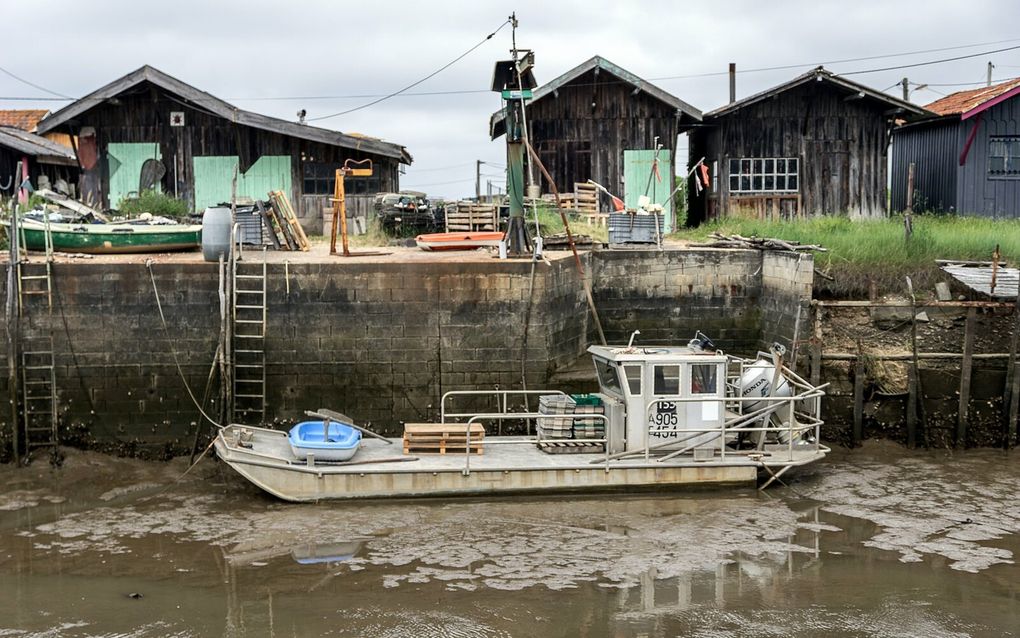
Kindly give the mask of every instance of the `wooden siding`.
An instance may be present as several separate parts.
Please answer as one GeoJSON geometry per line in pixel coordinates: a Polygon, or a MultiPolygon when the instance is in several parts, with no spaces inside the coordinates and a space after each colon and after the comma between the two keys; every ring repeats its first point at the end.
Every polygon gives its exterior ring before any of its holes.
{"type": "Polygon", "coordinates": [[[103,102],[79,115],[66,132],[77,134],[82,127],[94,127],[101,160],[90,170],[84,170],[81,180],[86,197],[109,207],[109,178],[105,161],[108,143],[157,143],[167,171],[161,185],[164,192],[175,194],[195,207],[194,157],[235,156],[239,158],[241,172],[245,171],[263,156],[286,156],[291,158],[290,166],[291,174],[289,196],[303,225],[311,232],[321,232],[321,210],[317,206],[309,208],[303,195],[303,162],[342,164],[347,159],[373,159],[376,173],[380,176],[380,188],[385,191],[397,190],[399,186],[399,167],[397,159],[375,155],[235,124],[225,119],[189,106],[178,98],[151,84],[143,84],[120,95],[115,102],[103,102]],[[170,127],[169,118],[172,111],[184,111],[185,126],[170,127]]]}
{"type": "Polygon", "coordinates": [[[624,192],[624,150],[653,150],[655,136],[669,153],[670,165],[674,165],[678,122],[677,111],[643,92],[634,93],[634,87],[603,71],[597,75],[590,70],[529,106],[527,115],[532,144],[562,192],[572,192],[574,183],[592,179],[618,195],[624,192]]]}
{"type": "Polygon", "coordinates": [[[976,117],[960,123],[958,130],[958,154],[962,151],[976,120],[980,118],[978,131],[970,148],[964,166],[957,166],[957,208],[960,213],[1000,219],[1020,219],[1020,177],[992,176],[988,174],[989,138],[993,136],[1020,136],[1020,99],[1013,98],[991,108],[976,117]]]}
{"type": "MultiPolygon", "coordinates": [[[[693,162],[701,157],[718,172],[718,190],[698,195],[692,191],[689,196],[690,220],[696,222],[730,213],[738,206],[736,198],[732,202],[728,190],[728,159],[733,158],[798,158],[801,208],[804,215],[847,214],[856,217],[880,217],[886,215],[886,165],[889,118],[885,113],[888,106],[864,99],[847,99],[847,93],[825,82],[813,82],[797,86],[767,99],[717,117],[706,116],[704,126],[691,133],[690,156],[693,162]]],[[[783,217],[795,214],[796,202],[789,198],[781,204],[783,217]]]]}
{"type": "Polygon", "coordinates": [[[955,120],[943,120],[937,122],[906,127],[894,130],[892,142],[891,185],[891,210],[899,213],[906,209],[909,164],[915,164],[913,207],[915,211],[952,212],[957,211],[957,172],[959,152],[958,142],[960,123],[955,120]]]}

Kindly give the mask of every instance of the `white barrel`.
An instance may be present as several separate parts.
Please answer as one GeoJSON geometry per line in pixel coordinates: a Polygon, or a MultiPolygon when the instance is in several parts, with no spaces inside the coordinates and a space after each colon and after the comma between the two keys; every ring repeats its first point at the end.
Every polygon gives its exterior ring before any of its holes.
{"type": "Polygon", "coordinates": [[[202,251],[205,261],[217,262],[221,256],[225,259],[229,258],[231,247],[230,239],[232,224],[231,211],[229,207],[210,207],[204,211],[202,223],[202,251]]]}

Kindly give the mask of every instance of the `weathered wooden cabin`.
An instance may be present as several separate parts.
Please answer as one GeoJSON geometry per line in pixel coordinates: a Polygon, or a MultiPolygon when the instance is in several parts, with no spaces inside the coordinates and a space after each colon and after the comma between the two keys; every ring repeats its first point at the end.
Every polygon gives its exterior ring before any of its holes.
{"type": "Polygon", "coordinates": [[[907,210],[910,165],[914,165],[912,209],[918,211],[952,212],[995,218],[1015,219],[1020,216],[1020,81],[1015,79],[996,85],[954,93],[925,106],[933,115],[927,119],[903,124],[893,131],[891,206],[894,211],[907,210]]]}
{"type": "Polygon", "coordinates": [[[60,179],[70,184],[76,184],[79,173],[75,156],[71,149],[17,127],[9,126],[0,126],[0,192],[5,196],[12,196],[26,176],[34,187],[40,186],[40,177],[45,176],[52,188],[60,179]],[[19,160],[24,164],[21,178],[15,175],[19,160]]]}
{"type": "Polygon", "coordinates": [[[819,67],[788,82],[706,113],[702,125],[690,134],[690,162],[703,158],[710,171],[710,186],[701,192],[689,189],[689,222],[693,224],[731,214],[778,218],[832,214],[843,214],[859,217],[880,217],[886,215],[887,153],[889,133],[895,119],[920,117],[927,113],[922,108],[844,78],[819,67]]]}
{"type": "Polygon", "coordinates": [[[305,229],[312,232],[321,231],[323,210],[330,207],[329,198],[333,195],[335,170],[347,160],[373,159],[374,175],[347,180],[348,214],[361,214],[370,210],[376,192],[399,190],[399,166],[413,161],[404,147],[370,137],[339,132],[241,110],[228,103],[147,65],[122,77],[46,117],[38,125],[39,133],[64,132],[74,136],[76,154],[82,171],[81,190],[84,200],[115,208],[121,199],[139,190],[142,165],[148,160],[158,161],[165,170],[156,187],[186,201],[195,210],[230,200],[234,166],[238,167],[237,194],[265,200],[268,191],[279,190],[287,192],[305,229]]]}
{"type": "MultiPolygon", "coordinates": [[[[668,153],[668,166],[663,165],[659,172],[665,182],[656,187],[666,196],[672,189],[678,135],[701,121],[701,112],[668,92],[599,56],[595,56],[555,79],[536,88],[526,110],[530,141],[561,192],[573,192],[575,183],[591,179],[618,195],[627,194],[628,203],[648,182],[643,177],[650,173],[644,154],[632,154],[632,171],[626,168],[625,155],[628,150],[654,153],[657,143],[662,145],[662,158],[668,153]],[[632,174],[631,182],[641,182],[626,189],[626,174],[632,174]]],[[[504,112],[500,110],[490,117],[490,134],[494,140],[505,134],[504,112]]]]}

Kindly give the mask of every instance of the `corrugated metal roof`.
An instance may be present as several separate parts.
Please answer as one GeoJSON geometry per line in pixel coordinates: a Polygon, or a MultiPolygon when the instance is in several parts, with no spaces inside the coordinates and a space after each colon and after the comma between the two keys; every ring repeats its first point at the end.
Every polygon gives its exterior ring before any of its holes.
{"type": "MultiPolygon", "coordinates": [[[[596,69],[603,70],[630,85],[672,108],[695,122],[700,122],[702,117],[701,111],[666,91],[600,56],[596,55],[556,78],[534,89],[531,102],[533,103],[555,92],[583,74],[596,69]]],[[[493,139],[503,134],[503,121],[506,115],[504,108],[490,116],[490,133],[493,139]]]]}
{"type": "Polygon", "coordinates": [[[47,109],[15,109],[11,110],[0,110],[0,126],[17,128],[30,132],[34,131],[39,121],[43,119],[49,112],[47,109]]]}
{"type": "Polygon", "coordinates": [[[957,264],[942,265],[942,270],[967,287],[992,298],[1005,300],[1016,299],[1020,282],[1020,269],[1001,266],[997,268],[995,279],[996,284],[994,290],[991,288],[992,276],[992,266],[973,266],[957,264]]]}
{"type": "Polygon", "coordinates": [[[42,137],[15,127],[0,127],[0,146],[4,146],[33,157],[41,163],[76,165],[76,159],[72,150],[62,145],[42,137]]]}
{"type": "Polygon", "coordinates": [[[928,104],[925,108],[941,116],[954,115],[964,115],[1009,92],[1020,87],[1020,78],[987,87],[956,92],[928,104]]]}
{"type": "Polygon", "coordinates": [[[736,101],[705,114],[706,120],[730,113],[769,98],[773,96],[811,81],[824,81],[838,86],[852,94],[859,94],[862,98],[866,97],[880,102],[905,114],[916,116],[931,115],[923,108],[837,75],[820,66],[787,82],[772,88],[736,101]]]}
{"type": "Polygon", "coordinates": [[[50,132],[104,101],[114,97],[146,81],[164,89],[219,117],[235,123],[310,141],[357,150],[367,153],[396,158],[404,163],[410,164],[413,160],[406,148],[401,145],[363,137],[352,136],[339,132],[242,110],[221,99],[185,83],[153,67],[146,65],[118,79],[44,118],[39,124],[38,129],[40,133],[50,132]]]}

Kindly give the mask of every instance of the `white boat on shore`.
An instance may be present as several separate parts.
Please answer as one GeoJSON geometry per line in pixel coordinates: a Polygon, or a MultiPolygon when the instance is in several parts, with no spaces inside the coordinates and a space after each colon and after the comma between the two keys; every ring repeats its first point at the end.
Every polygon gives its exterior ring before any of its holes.
{"type": "Polygon", "coordinates": [[[589,347],[599,379],[599,392],[574,399],[560,391],[448,391],[442,399],[440,423],[426,425],[406,424],[404,439],[365,439],[350,460],[339,462],[293,453],[286,432],[235,424],[221,429],[214,444],[217,455],[256,486],[284,500],[301,502],[331,499],[432,497],[534,493],[660,490],[692,485],[754,485],[763,478],[762,489],[791,469],[822,459],[830,449],[819,443],[820,413],[824,387],[814,387],[782,364],[781,346],[750,360],[726,355],[713,349],[710,342],[697,339],[683,347],[589,347]],[[489,412],[452,412],[455,402],[474,402],[494,396],[500,409],[489,412]],[[526,435],[498,436],[504,422],[526,424],[526,435]]]}

